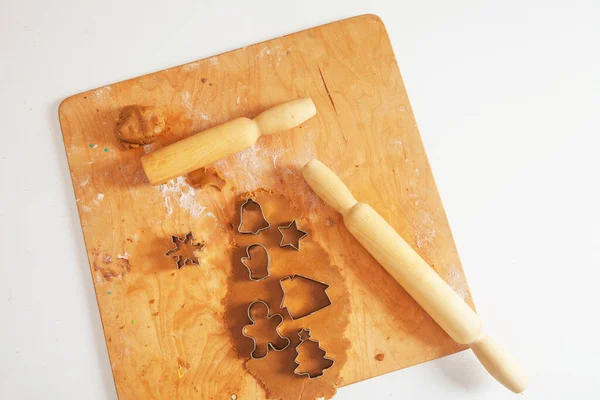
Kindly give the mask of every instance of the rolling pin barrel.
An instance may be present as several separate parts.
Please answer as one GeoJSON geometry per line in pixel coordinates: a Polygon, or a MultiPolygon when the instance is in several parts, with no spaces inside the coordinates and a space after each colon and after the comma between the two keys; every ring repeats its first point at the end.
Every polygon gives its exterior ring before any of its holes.
{"type": "Polygon", "coordinates": [[[350,232],[374,257],[390,274],[448,334],[452,339],[459,343],[468,345],[479,339],[482,333],[482,324],[480,319],[474,311],[456,293],[418,254],[407,242],[403,240],[387,222],[372,208],[368,204],[358,203],[343,216],[346,226],[350,232]]]}
{"type": "Polygon", "coordinates": [[[209,129],[203,132],[179,141],[142,157],[142,166],[151,184],[155,185],[163,183],[176,177],[198,169],[217,161],[227,155],[241,151],[253,145],[260,136],[258,125],[253,121],[247,118],[238,118],[223,124],[209,129]]]}
{"type": "Polygon", "coordinates": [[[318,160],[313,159],[303,168],[302,173],[309,186],[326,202],[342,214],[346,226],[349,231],[389,273],[456,342],[469,345],[484,366],[497,380],[515,393],[523,392],[527,385],[527,378],[516,360],[488,336],[483,333],[481,319],[463,300],[374,209],[366,204],[357,202],[348,189],[335,173],[318,160]]]}
{"type": "Polygon", "coordinates": [[[291,129],[301,124],[316,114],[316,108],[311,98],[301,98],[278,105],[265,111],[252,120],[247,118],[238,118],[200,133],[179,141],[142,157],[142,166],[151,184],[156,185],[206,166],[235,153],[242,151],[254,145],[260,136],[273,134],[291,129]]]}

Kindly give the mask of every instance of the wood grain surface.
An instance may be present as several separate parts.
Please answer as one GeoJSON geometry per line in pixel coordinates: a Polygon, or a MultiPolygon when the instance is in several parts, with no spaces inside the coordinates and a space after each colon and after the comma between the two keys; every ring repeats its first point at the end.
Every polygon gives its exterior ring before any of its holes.
{"type": "Polygon", "coordinates": [[[471,307],[472,301],[462,268],[385,27],[377,16],[367,15],[337,22],[72,96],[61,104],[59,114],[92,275],[119,398],[231,398],[264,398],[266,393],[244,366],[245,361],[232,347],[231,334],[223,322],[227,294],[227,280],[231,273],[232,224],[241,194],[262,189],[283,194],[299,208],[309,226],[310,239],[327,251],[332,262],[343,271],[351,308],[345,336],[352,344],[341,372],[342,386],[450,354],[461,350],[349,234],[337,213],[316,197],[301,178],[299,170],[310,158],[319,158],[338,174],[359,201],[367,202],[382,215],[471,307]],[[212,165],[226,182],[221,191],[213,186],[194,190],[183,177],[153,188],[148,182],[141,168],[140,156],[191,134],[241,116],[252,118],[269,107],[296,98],[312,96],[319,114],[290,132],[260,138],[256,146],[212,165]],[[114,135],[120,108],[134,104],[157,106],[165,113],[170,131],[153,144],[127,150],[114,135]],[[172,246],[171,235],[183,235],[191,230],[206,245],[201,253],[202,266],[186,266],[179,271],[164,253],[172,246]]]}

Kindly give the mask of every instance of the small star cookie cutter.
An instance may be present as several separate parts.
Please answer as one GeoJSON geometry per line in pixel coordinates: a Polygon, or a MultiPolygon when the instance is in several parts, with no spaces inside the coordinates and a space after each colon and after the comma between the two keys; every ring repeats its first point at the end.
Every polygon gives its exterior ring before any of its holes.
{"type": "Polygon", "coordinates": [[[279,245],[280,247],[284,247],[288,246],[294,248],[294,249],[299,251],[300,249],[300,240],[306,237],[309,234],[305,231],[301,230],[298,228],[296,220],[293,220],[289,225],[285,226],[280,226],[279,225],[278,230],[282,236],[282,238],[279,245]],[[291,229],[294,224],[294,228],[297,232],[301,232],[302,234],[301,236],[297,238],[296,243],[284,243],[285,239],[285,234],[284,236],[283,230],[291,229]]]}
{"type": "Polygon", "coordinates": [[[183,239],[175,235],[172,236],[172,241],[175,246],[174,248],[167,251],[164,255],[173,258],[177,258],[176,264],[178,269],[180,269],[187,264],[200,265],[199,258],[194,255],[195,260],[189,257],[184,257],[180,254],[172,255],[180,250],[180,243],[184,243],[183,244],[197,247],[197,250],[201,250],[205,247],[205,243],[194,243],[194,237],[191,231],[185,235],[183,239]]]}
{"type": "Polygon", "coordinates": [[[257,235],[262,231],[266,230],[270,228],[270,224],[267,220],[261,205],[258,202],[251,198],[248,198],[240,207],[240,222],[238,226],[237,231],[242,234],[250,234],[257,235]],[[251,231],[246,231],[242,230],[243,222],[244,208],[250,204],[255,204],[259,209],[264,221],[267,225],[258,229],[255,231],[249,230],[251,231]]]}
{"type": "Polygon", "coordinates": [[[316,379],[324,375],[324,371],[332,367],[335,362],[333,359],[326,357],[327,353],[324,349],[320,347],[320,342],[311,338],[309,329],[303,328],[297,333],[300,339],[300,343],[295,347],[296,355],[294,361],[298,366],[294,370],[294,374],[301,376],[306,376],[310,379],[316,379]],[[312,374],[309,372],[297,372],[296,370],[299,368],[300,364],[296,362],[296,360],[299,354],[298,349],[302,344],[307,341],[316,343],[319,350],[323,351],[323,359],[326,360],[331,361],[330,365],[322,369],[316,374],[312,374]],[[304,332],[306,338],[302,337],[304,332]]]}
{"type": "Polygon", "coordinates": [[[258,303],[261,303],[265,305],[267,312],[267,319],[277,318],[281,319],[278,325],[279,326],[284,319],[281,314],[276,314],[270,315],[270,309],[268,305],[265,301],[261,300],[257,300],[249,304],[247,311],[248,318],[250,319],[251,323],[242,327],[242,335],[249,338],[253,340],[253,349],[250,355],[251,358],[255,360],[259,360],[265,357],[268,353],[270,349],[276,351],[282,351],[286,349],[291,345],[291,341],[288,337],[282,336],[280,332],[278,326],[275,330],[280,338],[288,342],[283,348],[279,349],[275,348],[271,342],[267,343],[267,349],[264,355],[260,357],[256,357],[254,354],[257,348],[257,344],[256,339],[252,336],[246,334],[245,331],[248,326],[254,325],[256,321],[252,318],[251,314],[251,310],[254,305],[258,303]]]}
{"type": "Polygon", "coordinates": [[[241,262],[247,269],[249,273],[249,279],[256,282],[262,281],[270,276],[270,257],[269,253],[267,249],[264,245],[257,243],[249,245],[246,249],[246,257],[241,257],[241,262]],[[253,272],[249,265],[246,262],[251,259],[250,250],[255,247],[259,247],[263,249],[266,255],[267,260],[266,263],[266,275],[262,277],[258,278],[253,278],[253,272]]]}

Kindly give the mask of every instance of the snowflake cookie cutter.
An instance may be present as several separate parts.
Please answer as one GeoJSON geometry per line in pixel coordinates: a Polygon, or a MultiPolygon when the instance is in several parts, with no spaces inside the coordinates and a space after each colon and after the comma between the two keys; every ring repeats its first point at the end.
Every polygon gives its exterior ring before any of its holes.
{"type": "Polygon", "coordinates": [[[205,243],[194,243],[194,236],[191,231],[182,238],[173,234],[171,238],[172,242],[175,246],[174,248],[168,250],[164,255],[172,258],[176,258],[177,269],[180,269],[187,264],[200,265],[199,257],[194,255],[194,258],[190,258],[189,256],[184,257],[180,254],[173,255],[171,254],[176,253],[181,250],[180,243],[191,246],[197,247],[197,250],[201,250],[205,247],[205,243]]]}
{"type": "Polygon", "coordinates": [[[256,321],[252,318],[251,314],[251,310],[254,305],[258,303],[262,303],[266,307],[268,319],[277,318],[280,320],[278,326],[283,322],[284,318],[281,314],[276,314],[270,315],[270,309],[268,305],[265,301],[261,300],[257,300],[249,304],[247,311],[248,318],[250,319],[251,323],[242,327],[242,336],[252,339],[253,343],[253,349],[250,356],[253,360],[258,360],[262,359],[268,355],[269,349],[276,351],[282,351],[286,349],[291,345],[291,341],[288,337],[282,336],[280,332],[278,327],[275,330],[277,334],[280,338],[285,340],[288,343],[282,348],[278,349],[274,346],[272,342],[267,343],[266,347],[266,351],[264,355],[260,357],[256,357],[254,354],[257,348],[257,344],[256,339],[252,336],[246,334],[245,331],[248,326],[254,325],[256,321]]]}

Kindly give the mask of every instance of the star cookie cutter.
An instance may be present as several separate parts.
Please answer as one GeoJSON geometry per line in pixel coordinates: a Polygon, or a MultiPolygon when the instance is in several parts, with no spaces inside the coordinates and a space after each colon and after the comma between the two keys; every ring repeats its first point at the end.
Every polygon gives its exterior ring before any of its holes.
{"type": "Polygon", "coordinates": [[[289,225],[285,226],[279,226],[278,229],[280,233],[282,236],[282,238],[279,245],[280,247],[284,247],[288,246],[294,248],[294,249],[299,251],[300,249],[300,240],[306,237],[309,234],[305,231],[301,230],[298,228],[296,220],[293,220],[289,225]],[[287,230],[292,228],[293,224],[294,228],[297,232],[301,232],[302,234],[301,236],[297,238],[295,244],[293,243],[285,243],[285,235],[282,230],[287,230]]]}

